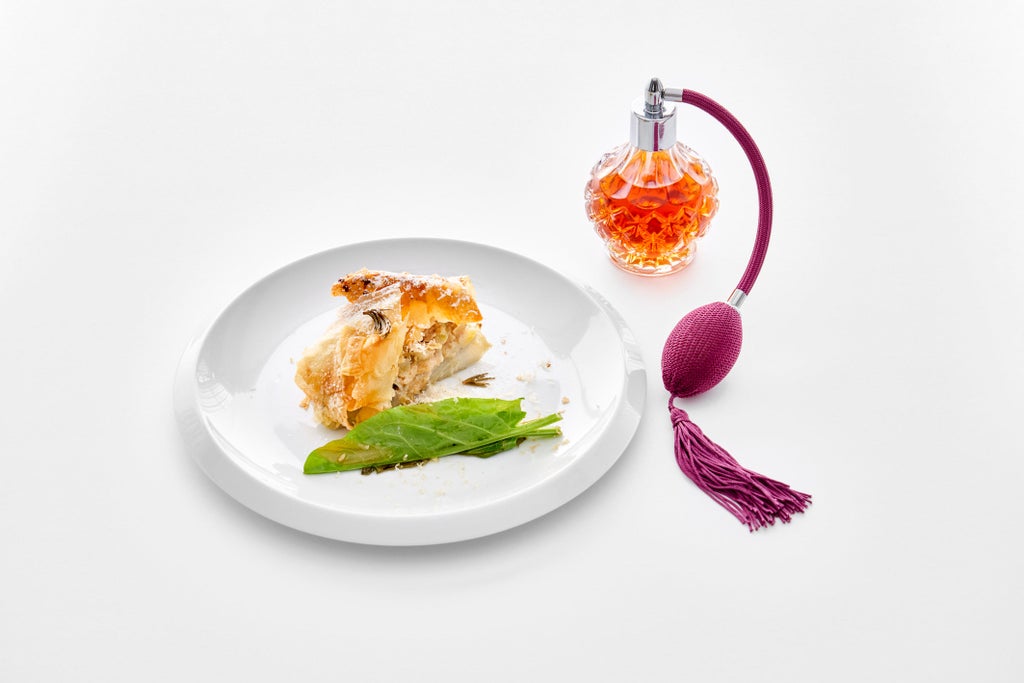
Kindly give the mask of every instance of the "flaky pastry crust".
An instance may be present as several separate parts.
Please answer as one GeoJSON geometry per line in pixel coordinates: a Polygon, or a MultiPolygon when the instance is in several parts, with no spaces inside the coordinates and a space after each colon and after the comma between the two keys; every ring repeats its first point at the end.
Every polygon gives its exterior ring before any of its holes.
{"type": "Polygon", "coordinates": [[[330,428],[350,428],[359,422],[392,406],[411,402],[427,385],[450,375],[478,361],[490,346],[480,330],[482,318],[470,280],[466,277],[421,276],[364,269],[341,278],[332,288],[332,295],[346,297],[349,303],[340,309],[338,318],[317,342],[307,348],[296,364],[295,382],[305,394],[304,405],[310,407],[319,421],[330,428]]]}

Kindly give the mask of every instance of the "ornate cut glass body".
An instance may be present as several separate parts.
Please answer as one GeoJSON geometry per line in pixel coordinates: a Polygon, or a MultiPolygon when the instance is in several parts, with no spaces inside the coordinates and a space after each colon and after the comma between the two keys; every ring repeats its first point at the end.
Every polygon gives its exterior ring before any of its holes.
{"type": "Polygon", "coordinates": [[[587,214],[599,236],[604,240],[613,263],[624,270],[641,275],[662,275],[678,271],[687,266],[695,256],[696,241],[705,234],[718,207],[717,184],[704,160],[684,144],[676,142],[664,150],[650,151],[628,144],[623,144],[602,157],[594,167],[585,192],[587,214]]]}

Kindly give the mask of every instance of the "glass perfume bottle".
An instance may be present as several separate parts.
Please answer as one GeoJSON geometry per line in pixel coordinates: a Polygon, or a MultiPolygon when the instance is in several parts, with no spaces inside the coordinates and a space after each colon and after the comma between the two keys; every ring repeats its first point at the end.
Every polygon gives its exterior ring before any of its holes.
{"type": "Polygon", "coordinates": [[[691,149],[676,140],[675,106],[664,101],[664,88],[656,77],[651,80],[644,97],[633,103],[629,143],[621,145],[604,155],[593,168],[585,192],[587,214],[599,236],[604,240],[614,264],[631,273],[654,276],[676,272],[687,266],[695,256],[697,240],[705,234],[718,207],[717,184],[706,163],[691,149]]]}

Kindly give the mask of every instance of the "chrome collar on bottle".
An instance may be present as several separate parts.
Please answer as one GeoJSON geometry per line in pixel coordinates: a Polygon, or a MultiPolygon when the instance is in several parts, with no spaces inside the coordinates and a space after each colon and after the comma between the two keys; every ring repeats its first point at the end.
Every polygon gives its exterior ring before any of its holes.
{"type": "Polygon", "coordinates": [[[675,107],[664,102],[665,91],[660,80],[654,77],[650,82],[644,97],[633,102],[630,130],[630,142],[632,146],[649,151],[656,151],[669,148],[676,143],[676,130],[675,107]]]}

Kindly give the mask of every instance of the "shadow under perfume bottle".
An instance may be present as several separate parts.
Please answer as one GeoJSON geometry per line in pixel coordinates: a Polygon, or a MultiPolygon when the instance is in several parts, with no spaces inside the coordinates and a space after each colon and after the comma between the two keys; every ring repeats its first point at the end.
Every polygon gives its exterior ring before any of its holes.
{"type": "Polygon", "coordinates": [[[651,80],[645,96],[633,103],[629,142],[605,154],[593,168],[585,192],[587,214],[599,236],[604,240],[614,265],[634,274],[654,276],[678,272],[694,259],[697,240],[705,234],[718,207],[717,184],[704,160],[691,149],[676,140],[675,106],[663,101],[664,89],[657,78],[651,80]]]}

